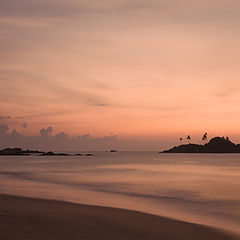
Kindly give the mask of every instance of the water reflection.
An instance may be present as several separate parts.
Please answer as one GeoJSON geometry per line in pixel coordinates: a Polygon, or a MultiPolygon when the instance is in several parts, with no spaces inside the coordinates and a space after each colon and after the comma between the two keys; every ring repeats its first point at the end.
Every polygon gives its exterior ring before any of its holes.
{"type": "Polygon", "coordinates": [[[214,154],[160,154],[148,152],[120,152],[113,154],[101,152],[97,152],[95,158],[77,157],[0,157],[0,192],[29,196],[59,199],[81,203],[134,209],[172,217],[184,220],[207,224],[237,230],[240,222],[240,154],[226,154],[222,155],[214,154]]]}

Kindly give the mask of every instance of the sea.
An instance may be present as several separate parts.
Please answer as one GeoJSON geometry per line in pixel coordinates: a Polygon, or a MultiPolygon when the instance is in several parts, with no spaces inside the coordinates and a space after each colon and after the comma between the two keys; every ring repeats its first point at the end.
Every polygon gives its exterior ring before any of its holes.
{"type": "Polygon", "coordinates": [[[38,198],[62,200],[77,203],[121,208],[134,210],[168,217],[185,221],[208,225],[240,233],[240,154],[172,154],[153,152],[90,152],[96,156],[0,156],[0,193],[38,198]]]}

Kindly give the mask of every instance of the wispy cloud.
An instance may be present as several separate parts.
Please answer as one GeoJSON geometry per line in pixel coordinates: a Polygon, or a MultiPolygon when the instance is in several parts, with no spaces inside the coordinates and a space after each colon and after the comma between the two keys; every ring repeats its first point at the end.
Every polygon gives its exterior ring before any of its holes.
{"type": "Polygon", "coordinates": [[[14,71],[9,70],[7,71],[0,71],[0,82],[3,88],[7,88],[11,89],[11,92],[3,92],[1,97],[0,102],[17,102],[17,104],[29,106],[41,102],[48,102],[50,106],[52,101],[55,103],[59,101],[64,103],[66,105],[79,106],[79,104],[83,104],[95,106],[107,106],[108,104],[106,98],[98,94],[93,93],[89,90],[78,89],[70,86],[67,82],[64,82],[51,79],[47,76],[29,73],[30,72],[18,71],[14,70],[14,71]]]}
{"type": "Polygon", "coordinates": [[[240,83],[236,81],[225,81],[221,86],[217,88],[217,90],[215,94],[215,96],[224,101],[228,99],[229,100],[233,98],[235,96],[233,95],[239,94],[240,90],[240,83]]]}
{"type": "Polygon", "coordinates": [[[119,0],[109,0],[99,1],[95,0],[89,1],[81,0],[77,1],[73,0],[38,0],[34,1],[30,0],[4,0],[0,2],[0,15],[4,17],[12,17],[37,18],[35,19],[44,18],[80,18],[83,16],[88,16],[94,14],[118,14],[125,15],[131,13],[137,13],[144,17],[153,15],[154,17],[158,12],[159,18],[171,17],[172,20],[178,21],[182,21],[190,23],[194,22],[223,20],[228,21],[232,18],[233,15],[239,19],[238,10],[240,6],[240,2],[233,0],[225,0],[221,1],[217,0],[209,1],[192,1],[184,0],[180,2],[177,0],[151,0],[147,1],[141,0],[133,0],[129,1],[119,0]]]}
{"type": "Polygon", "coordinates": [[[0,120],[8,119],[12,118],[9,116],[0,116],[0,120]]]}

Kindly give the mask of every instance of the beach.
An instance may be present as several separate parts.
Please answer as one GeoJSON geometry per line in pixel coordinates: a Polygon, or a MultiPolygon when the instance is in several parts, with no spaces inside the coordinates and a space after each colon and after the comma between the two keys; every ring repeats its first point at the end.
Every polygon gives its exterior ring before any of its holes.
{"type": "Polygon", "coordinates": [[[126,209],[162,216],[181,221],[210,226],[240,234],[239,227],[240,218],[239,201],[240,165],[238,155],[201,154],[197,155],[187,154],[174,155],[168,154],[160,154],[153,152],[120,152],[112,154],[105,152],[94,152],[94,158],[71,156],[64,157],[58,156],[24,156],[0,157],[0,194],[19,196],[41,199],[57,200],[79,204],[126,209]]]}
{"type": "Polygon", "coordinates": [[[236,240],[240,238],[229,233],[202,225],[189,223],[159,216],[139,212],[114,208],[75,204],[62,201],[46,200],[6,195],[0,195],[0,239],[7,240],[18,240],[37,239],[41,240],[82,239],[86,240],[97,239],[111,240],[146,239],[162,239],[166,240],[185,239],[206,240],[204,239],[219,240],[236,240]]]}

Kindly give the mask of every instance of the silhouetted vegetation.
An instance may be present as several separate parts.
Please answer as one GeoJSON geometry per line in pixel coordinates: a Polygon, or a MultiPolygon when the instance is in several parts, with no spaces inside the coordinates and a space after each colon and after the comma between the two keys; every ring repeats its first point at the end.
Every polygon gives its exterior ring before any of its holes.
{"type": "Polygon", "coordinates": [[[207,143],[203,145],[197,144],[188,144],[177,146],[174,147],[168,150],[163,151],[163,153],[240,153],[240,144],[235,144],[230,141],[228,137],[224,138],[225,137],[214,137],[207,143]]]}
{"type": "Polygon", "coordinates": [[[207,141],[207,132],[205,132],[202,138],[202,141],[205,142],[207,141]]]}
{"type": "Polygon", "coordinates": [[[24,155],[39,154],[44,153],[40,151],[28,150],[23,150],[20,148],[6,148],[1,150],[0,151],[0,155],[24,155]]]}
{"type": "MultiPolygon", "coordinates": [[[[55,153],[51,151],[47,152],[38,151],[30,150],[23,150],[20,148],[7,148],[0,150],[0,156],[24,156],[31,155],[48,156],[72,156],[72,155],[65,153],[55,153]]],[[[79,154],[75,154],[75,156],[95,156],[91,153],[83,154],[77,153],[79,154]]]]}
{"type": "Polygon", "coordinates": [[[191,140],[191,136],[189,134],[187,137],[188,142],[190,143],[191,140]]]}
{"type": "Polygon", "coordinates": [[[44,153],[39,156],[71,156],[69,154],[63,153],[55,153],[51,151],[44,153]]]}

